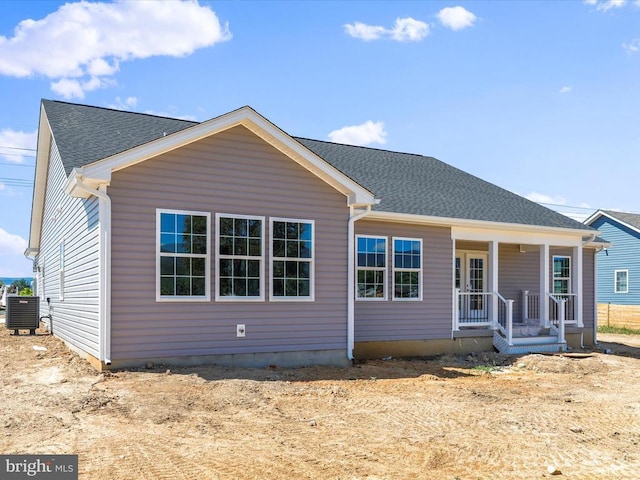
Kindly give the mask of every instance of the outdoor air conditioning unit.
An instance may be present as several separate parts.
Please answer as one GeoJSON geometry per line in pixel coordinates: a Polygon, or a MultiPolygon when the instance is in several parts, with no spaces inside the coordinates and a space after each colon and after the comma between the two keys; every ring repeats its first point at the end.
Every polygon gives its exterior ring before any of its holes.
{"type": "Polygon", "coordinates": [[[13,329],[15,335],[18,335],[20,329],[29,329],[31,335],[35,335],[35,331],[39,326],[39,297],[35,296],[9,296],[7,298],[6,321],[6,329],[13,329]]]}

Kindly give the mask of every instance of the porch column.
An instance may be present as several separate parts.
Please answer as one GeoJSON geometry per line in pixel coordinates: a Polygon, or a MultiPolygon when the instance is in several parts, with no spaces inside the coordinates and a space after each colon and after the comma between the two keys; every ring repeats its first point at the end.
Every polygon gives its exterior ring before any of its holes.
{"type": "Polygon", "coordinates": [[[540,293],[539,297],[540,305],[540,323],[543,327],[547,325],[549,320],[549,299],[547,295],[549,288],[550,277],[549,244],[540,245],[540,293]]]}
{"type": "Polygon", "coordinates": [[[488,287],[488,291],[491,295],[491,300],[489,303],[489,319],[495,323],[498,321],[498,300],[497,296],[493,295],[494,292],[498,292],[498,267],[499,259],[498,250],[499,242],[495,241],[489,241],[488,244],[488,287]]]}
{"type": "Polygon", "coordinates": [[[572,278],[572,293],[576,294],[574,301],[574,306],[575,310],[574,314],[577,321],[577,326],[583,326],[583,313],[582,309],[583,297],[582,295],[583,275],[582,269],[583,265],[583,251],[581,246],[573,247],[572,278]]]}

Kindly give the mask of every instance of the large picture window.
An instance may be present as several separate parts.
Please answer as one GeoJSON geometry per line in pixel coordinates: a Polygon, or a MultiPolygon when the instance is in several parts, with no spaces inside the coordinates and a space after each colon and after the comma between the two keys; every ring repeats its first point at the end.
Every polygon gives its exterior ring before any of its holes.
{"type": "Polygon", "coordinates": [[[314,296],[313,271],[314,249],[314,221],[302,220],[271,218],[271,287],[270,300],[313,300],[314,296]]]}
{"type": "Polygon", "coordinates": [[[628,293],[628,270],[615,270],[614,274],[615,280],[615,293],[628,293]]]}
{"type": "Polygon", "coordinates": [[[359,235],[356,238],[356,267],[357,272],[356,287],[356,299],[361,300],[386,300],[387,296],[386,291],[387,253],[387,237],[359,235]]]}
{"type": "Polygon", "coordinates": [[[210,300],[209,261],[210,214],[205,212],[197,212],[166,210],[157,210],[157,300],[162,301],[210,300]]]}
{"type": "Polygon", "coordinates": [[[216,300],[264,300],[263,282],[264,272],[264,217],[217,214],[217,245],[218,259],[216,300]]]}
{"type": "Polygon", "coordinates": [[[565,256],[553,256],[553,294],[567,294],[571,293],[571,257],[565,256]]]}
{"type": "Polygon", "coordinates": [[[393,300],[422,300],[422,295],[421,281],[422,275],[422,239],[400,238],[393,238],[393,300]]]}

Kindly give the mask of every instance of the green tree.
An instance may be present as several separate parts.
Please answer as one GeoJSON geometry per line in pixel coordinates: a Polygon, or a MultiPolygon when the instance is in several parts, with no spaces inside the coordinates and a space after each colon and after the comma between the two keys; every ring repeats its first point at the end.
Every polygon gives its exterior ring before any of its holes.
{"type": "Polygon", "coordinates": [[[20,280],[15,280],[11,285],[12,288],[17,288],[19,293],[22,289],[30,288],[30,283],[25,279],[18,279],[20,280]]]}
{"type": "Polygon", "coordinates": [[[33,290],[29,287],[25,288],[24,288],[19,291],[19,296],[33,296],[33,290]]]}

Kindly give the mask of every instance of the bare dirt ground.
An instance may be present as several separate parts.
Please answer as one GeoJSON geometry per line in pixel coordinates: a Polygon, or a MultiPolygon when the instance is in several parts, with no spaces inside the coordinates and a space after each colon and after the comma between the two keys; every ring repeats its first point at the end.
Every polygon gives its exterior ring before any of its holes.
{"type": "Polygon", "coordinates": [[[14,336],[0,325],[0,454],[79,454],[80,479],[344,479],[529,479],[552,478],[546,467],[557,467],[558,479],[640,479],[640,337],[601,335],[601,349],[611,349],[609,354],[595,352],[581,357],[536,355],[506,357],[491,353],[472,356],[445,356],[427,359],[380,360],[361,363],[351,368],[239,369],[210,366],[168,369],[164,366],[99,374],[58,340],[38,331],[38,336],[14,336]]]}

